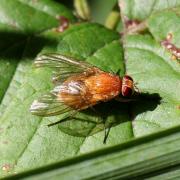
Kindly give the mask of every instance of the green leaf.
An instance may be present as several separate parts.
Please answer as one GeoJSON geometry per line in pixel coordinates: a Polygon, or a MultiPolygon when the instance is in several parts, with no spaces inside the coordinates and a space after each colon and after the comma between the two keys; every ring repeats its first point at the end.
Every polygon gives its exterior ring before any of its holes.
{"type": "Polygon", "coordinates": [[[119,3],[121,8],[121,12],[122,16],[128,17],[130,19],[134,19],[139,20],[141,21],[146,19],[147,18],[154,12],[169,8],[175,7],[179,5],[180,5],[180,1],[178,0],[173,0],[169,1],[163,0],[127,0],[119,0],[119,3]]]}
{"type": "Polygon", "coordinates": [[[74,19],[74,18],[71,12],[66,9],[66,7],[56,3],[49,0],[40,1],[24,0],[11,0],[7,2],[6,0],[2,0],[0,3],[0,9],[1,15],[0,13],[1,19],[0,24],[2,24],[9,27],[9,26],[16,30],[22,31],[24,33],[31,33],[33,34],[41,32],[50,28],[58,26],[58,21],[56,17],[61,15],[66,17],[69,19],[74,19]],[[16,7],[16,11],[12,11],[12,10],[15,6],[16,7]]]}
{"type": "Polygon", "coordinates": [[[178,177],[179,173],[177,170],[174,174],[168,172],[179,167],[180,159],[180,149],[179,145],[180,141],[180,132],[179,134],[180,127],[173,129],[146,137],[135,139],[131,141],[112,147],[98,151],[83,155],[64,161],[37,169],[27,172],[19,174],[8,178],[21,179],[19,178],[34,179],[64,179],[68,180],[75,179],[147,179],[153,177],[161,178],[161,176],[154,176],[164,172],[164,177],[178,177]]]}
{"type": "MultiPolygon", "coordinates": [[[[10,85],[11,80],[15,72],[17,66],[23,54],[25,46],[29,39],[27,38],[31,35],[34,35],[50,28],[56,27],[59,23],[57,17],[58,16],[63,16],[67,17],[70,21],[74,21],[75,19],[71,12],[67,8],[62,5],[56,3],[49,0],[41,1],[17,0],[10,0],[7,2],[6,0],[2,0],[0,3],[0,37],[1,41],[0,42],[0,53],[1,57],[0,62],[0,80],[1,84],[0,89],[0,101],[1,101],[5,93],[8,94],[11,92],[5,92],[9,85],[15,87],[19,84],[21,77],[18,77],[18,79],[14,79],[13,85],[10,85]],[[16,7],[16,11],[12,11],[13,8],[16,7]]],[[[22,70],[22,72],[26,70],[20,65],[18,72],[22,70]]],[[[3,99],[2,104],[6,104],[3,99]]],[[[4,111],[1,108],[0,112],[4,111]]],[[[12,96],[11,94],[7,96],[12,96]]]]}
{"type": "Polygon", "coordinates": [[[148,27],[154,38],[159,42],[165,40],[168,34],[171,33],[172,35],[172,43],[176,45],[178,47],[180,47],[180,35],[179,31],[180,27],[180,17],[179,13],[180,9],[180,6],[178,6],[178,7],[162,11],[154,13],[149,17],[147,21],[148,27]],[[158,25],[158,29],[157,27],[158,25]]]}
{"type": "Polygon", "coordinates": [[[154,94],[158,94],[162,98],[160,103],[157,107],[153,107],[153,101],[145,101],[138,104],[132,107],[132,109],[135,118],[133,122],[133,128],[135,136],[141,136],[145,134],[151,133],[158,130],[171,127],[180,124],[179,119],[180,113],[178,107],[179,107],[180,97],[179,87],[180,83],[179,76],[180,78],[180,68],[179,64],[169,58],[171,56],[164,51],[163,47],[149,36],[136,35],[132,35],[125,38],[125,49],[126,65],[127,73],[132,76],[137,84],[138,89],[142,93],[154,94]],[[149,112],[143,112],[144,107],[146,110],[149,105],[149,112]],[[141,111],[143,113],[137,113],[141,111]]]}
{"type": "Polygon", "coordinates": [[[173,1],[168,4],[157,1],[146,1],[143,11],[141,5],[143,1],[121,1],[127,4],[122,12],[130,18],[143,20],[147,19],[148,27],[153,36],[147,35],[138,35],[126,36],[123,41],[123,48],[119,41],[119,34],[97,24],[89,23],[76,24],[63,33],[55,32],[52,28],[58,26],[57,14],[67,16],[73,23],[75,19],[70,11],[62,6],[49,0],[42,1],[14,0],[2,0],[0,8],[0,36],[2,40],[0,44],[0,76],[3,85],[0,90],[0,98],[2,102],[0,106],[0,177],[6,176],[15,173],[23,172],[33,169],[37,169],[18,176],[14,178],[29,176],[40,173],[39,178],[49,177],[56,178],[73,178],[75,173],[78,177],[91,178],[115,178],[148,177],[151,172],[179,164],[179,127],[168,131],[168,128],[179,125],[179,75],[179,62],[171,60],[171,53],[159,44],[164,40],[169,32],[173,32],[173,43],[179,48],[179,33],[173,24],[179,22],[178,10],[164,10],[157,15],[151,12],[176,6],[179,1],[173,1]],[[113,122],[106,145],[102,142],[104,135],[102,123],[99,123],[99,116],[93,111],[85,111],[78,114],[76,118],[71,121],[67,121],[60,125],[48,128],[47,124],[59,120],[63,115],[45,118],[37,117],[30,114],[29,108],[33,100],[52,89],[50,69],[34,69],[33,60],[38,53],[57,52],[81,60],[85,60],[104,70],[118,72],[119,68],[121,77],[125,72],[132,76],[141,94],[138,101],[127,104],[115,102],[105,103],[97,106],[98,112],[106,115],[107,128],[113,122]],[[125,51],[126,69],[124,67],[123,55],[125,51]],[[149,137],[134,138],[152,133],[149,137]],[[10,11],[17,6],[18,12],[10,11]],[[166,20],[164,24],[160,23],[161,19],[166,20]],[[116,145],[120,145],[105,149],[105,147],[116,145]],[[157,31],[156,26],[163,31],[157,31]],[[161,133],[151,135],[157,131],[161,133]],[[36,168],[46,166],[40,170],[36,168]]]}
{"type": "MultiPolygon", "coordinates": [[[[138,84],[138,86],[141,92],[158,93],[162,99],[160,105],[155,109],[151,112],[142,113],[135,117],[135,121],[133,121],[134,132],[135,136],[140,136],[160,130],[160,129],[169,128],[176,125],[179,125],[179,114],[180,116],[179,107],[180,98],[179,90],[180,80],[179,82],[180,72],[180,66],[178,60],[172,60],[172,54],[164,47],[159,43],[167,38],[168,33],[171,33],[173,38],[171,42],[178,47],[179,47],[180,34],[177,30],[180,19],[177,12],[179,8],[175,8],[171,10],[166,10],[154,13],[148,19],[147,23],[150,31],[157,41],[157,42],[148,36],[142,36],[136,35],[127,37],[125,44],[125,54],[127,61],[126,67],[129,74],[132,75],[135,80],[138,84]]],[[[137,105],[139,106],[132,109],[134,113],[143,109],[141,105],[137,105]]],[[[150,102],[147,103],[147,107],[150,102]]]]}
{"type": "Polygon", "coordinates": [[[150,180],[158,180],[156,179],[160,180],[169,179],[167,178],[172,179],[177,179],[178,180],[180,177],[180,169],[178,166],[174,167],[173,167],[169,169],[169,171],[166,170],[165,172],[164,170],[159,173],[156,174],[158,175],[154,175],[153,177],[147,178],[150,180]]]}
{"type": "MultiPolygon", "coordinates": [[[[59,120],[60,116],[44,119],[31,115],[29,111],[29,108],[33,100],[50,89],[50,75],[48,74],[46,69],[36,69],[30,65],[33,62],[27,59],[28,66],[24,75],[22,83],[18,88],[18,90],[8,107],[4,112],[1,118],[1,124],[2,132],[0,138],[0,143],[5,141],[8,143],[2,143],[1,154],[1,167],[5,164],[11,164],[10,172],[17,172],[38,167],[47,164],[53,163],[76,155],[82,153],[84,153],[104,147],[103,142],[104,131],[89,137],[74,137],[66,134],[59,130],[57,125],[51,128],[46,127],[48,123],[59,120]],[[21,129],[21,131],[17,131],[17,129],[21,129]]],[[[70,28],[62,34],[51,31],[44,34],[41,38],[45,37],[53,41],[55,39],[58,43],[57,48],[57,52],[81,59],[81,60],[85,59],[89,62],[98,66],[105,70],[114,70],[116,73],[121,67],[121,76],[124,72],[124,65],[122,59],[122,48],[119,42],[119,34],[96,24],[90,24],[86,23],[84,24],[76,25],[70,28]]],[[[110,122],[116,118],[117,118],[120,124],[112,129],[106,146],[116,144],[132,138],[131,124],[127,113],[127,109],[118,104],[114,107],[115,115],[113,112],[109,117],[110,122]]],[[[37,39],[33,38],[28,44],[24,53],[25,57],[34,50],[37,39]]],[[[50,42],[50,46],[47,45],[41,52],[54,52],[56,48],[56,44],[52,45],[50,42]],[[53,51],[53,45],[55,48],[53,51]]],[[[76,122],[73,128],[77,129],[79,125],[76,122]]],[[[87,125],[91,132],[91,126],[87,125]]],[[[82,114],[84,118],[87,117],[82,114]]],[[[84,125],[87,122],[83,122],[84,125]]]]}
{"type": "MultiPolygon", "coordinates": [[[[48,0],[44,1],[32,1],[14,0],[6,1],[2,0],[0,3],[1,14],[0,25],[0,35],[1,39],[0,46],[0,79],[1,83],[0,94],[0,100],[2,100],[0,108],[1,119],[0,120],[1,125],[0,126],[0,145],[1,157],[0,161],[1,171],[3,171],[4,164],[10,162],[14,154],[17,154],[13,157],[20,155],[19,151],[26,143],[26,132],[28,136],[28,130],[24,129],[23,128],[24,119],[26,119],[26,115],[21,114],[23,108],[27,109],[28,115],[29,103],[27,106],[22,100],[32,96],[35,90],[30,86],[26,85],[27,89],[22,94],[21,85],[29,80],[24,77],[31,68],[32,60],[40,50],[44,44],[50,43],[51,38],[41,37],[37,35],[39,33],[57,26],[59,23],[56,15],[68,17],[70,21],[74,21],[74,17],[70,11],[62,5],[56,3],[48,0]],[[9,104],[11,103],[18,104],[17,114],[13,114],[15,106],[9,104]],[[9,114],[12,120],[3,119],[4,114],[9,114]],[[7,122],[9,125],[5,127],[10,130],[11,128],[8,139],[8,132],[3,128],[7,122]],[[11,10],[16,6],[16,12],[11,10]],[[21,128],[19,135],[17,129],[21,128]],[[17,125],[12,126],[11,122],[17,125]],[[5,144],[9,147],[6,150],[5,144]],[[13,138],[16,140],[13,143],[13,138]],[[17,89],[19,93],[16,94],[17,89]],[[23,143],[24,145],[19,149],[23,143]],[[7,156],[8,152],[11,153],[7,156]],[[37,36],[35,37],[29,37],[31,36],[37,36]],[[23,132],[25,135],[23,138],[23,132]],[[19,140],[18,137],[22,137],[19,140]]],[[[30,125],[26,127],[33,133],[34,127],[38,122],[34,117],[29,121],[30,125]]],[[[36,83],[42,84],[39,89],[46,87],[46,90],[49,86],[45,80],[43,84],[41,81],[36,83]]],[[[42,75],[45,78],[47,78],[47,72],[42,75]]],[[[10,169],[14,167],[10,164],[10,169]]]]}
{"type": "Polygon", "coordinates": [[[100,1],[93,0],[89,1],[89,2],[92,14],[92,19],[99,23],[103,24],[108,16],[108,15],[113,8],[114,5],[116,4],[117,0],[106,0],[100,1]]]}
{"type": "Polygon", "coordinates": [[[173,33],[173,42],[178,48],[179,44],[179,33],[177,25],[179,23],[178,8],[168,9],[177,5],[178,5],[179,1],[174,2],[174,1],[169,2],[165,1],[121,1],[120,2],[122,16],[123,15],[131,19],[146,20],[148,29],[152,34],[155,40],[148,35],[139,35],[125,36],[124,45],[127,73],[131,75],[135,81],[141,93],[148,93],[150,98],[158,95],[161,100],[160,104],[156,107],[153,100],[141,102],[131,106],[134,118],[133,125],[133,131],[135,136],[141,136],[174,126],[179,125],[179,94],[178,90],[179,86],[180,68],[178,60],[172,60],[172,54],[160,44],[162,40],[166,40],[168,33],[173,33]],[[147,109],[149,105],[149,111],[143,111],[143,109],[147,109]]]}

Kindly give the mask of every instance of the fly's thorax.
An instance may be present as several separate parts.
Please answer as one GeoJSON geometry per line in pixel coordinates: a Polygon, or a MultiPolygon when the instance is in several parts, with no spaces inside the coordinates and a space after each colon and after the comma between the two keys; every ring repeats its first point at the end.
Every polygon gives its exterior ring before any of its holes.
{"type": "Polygon", "coordinates": [[[125,97],[130,97],[134,92],[134,84],[133,80],[130,76],[126,75],[122,78],[122,95],[125,97]]]}
{"type": "Polygon", "coordinates": [[[114,75],[110,73],[102,72],[100,72],[96,74],[92,76],[91,76],[85,80],[85,84],[89,91],[92,95],[92,100],[93,102],[98,101],[106,101],[111,99],[115,97],[120,94],[121,90],[122,82],[119,76],[114,75]]]}

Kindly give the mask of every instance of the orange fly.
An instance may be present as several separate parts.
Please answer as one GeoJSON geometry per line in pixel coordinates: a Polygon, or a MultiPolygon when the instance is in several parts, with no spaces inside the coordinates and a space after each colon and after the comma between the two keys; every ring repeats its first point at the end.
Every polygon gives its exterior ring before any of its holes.
{"type": "MultiPolygon", "coordinates": [[[[36,67],[46,66],[54,69],[53,82],[55,83],[55,87],[50,93],[43,96],[39,99],[34,101],[31,106],[30,111],[34,114],[40,116],[51,116],[61,114],[69,111],[71,115],[74,111],[76,112],[93,106],[101,102],[105,102],[118,97],[119,96],[130,97],[134,92],[134,86],[133,79],[129,76],[125,75],[122,79],[117,75],[103,71],[96,67],[86,62],[78,61],[66,56],[58,54],[46,54],[38,57],[35,61],[36,67]]],[[[56,121],[53,125],[58,123],[56,121]]]]}

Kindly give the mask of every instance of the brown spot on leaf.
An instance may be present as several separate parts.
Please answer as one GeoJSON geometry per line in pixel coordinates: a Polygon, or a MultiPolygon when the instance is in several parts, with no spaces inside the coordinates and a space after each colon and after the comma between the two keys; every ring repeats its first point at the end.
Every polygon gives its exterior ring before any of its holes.
{"type": "Polygon", "coordinates": [[[126,17],[125,16],[124,21],[126,29],[133,29],[134,28],[141,23],[139,20],[134,20],[136,19],[132,20],[131,20],[126,17]]]}
{"type": "Polygon", "coordinates": [[[127,22],[128,29],[129,28],[134,27],[138,25],[139,23],[140,25],[140,21],[136,20],[131,20],[127,22]]]}
{"type": "Polygon", "coordinates": [[[134,34],[143,33],[147,28],[147,26],[146,21],[142,21],[135,19],[129,19],[128,17],[124,16],[122,17],[124,26],[125,27],[124,30],[120,35],[123,36],[125,34],[134,34]]]}
{"type": "Polygon", "coordinates": [[[59,21],[59,25],[56,29],[57,32],[64,32],[69,26],[69,21],[66,17],[62,16],[56,16],[56,17],[59,21]]]}
{"type": "Polygon", "coordinates": [[[174,60],[179,60],[180,58],[180,48],[177,47],[171,42],[173,37],[172,33],[168,33],[168,34],[165,40],[161,41],[161,45],[172,54],[171,59],[174,60]]]}
{"type": "Polygon", "coordinates": [[[2,170],[8,172],[9,172],[12,167],[13,166],[9,164],[5,164],[2,166],[2,170]]]}

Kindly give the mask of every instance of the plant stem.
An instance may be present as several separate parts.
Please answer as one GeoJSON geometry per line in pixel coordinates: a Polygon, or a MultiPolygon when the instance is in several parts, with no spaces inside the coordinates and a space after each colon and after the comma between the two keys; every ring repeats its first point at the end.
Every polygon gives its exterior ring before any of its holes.
{"type": "Polygon", "coordinates": [[[110,29],[116,29],[116,28],[118,24],[120,19],[120,15],[118,11],[114,10],[112,10],[108,16],[105,23],[105,26],[110,29]]]}
{"type": "Polygon", "coordinates": [[[74,5],[77,15],[77,16],[83,20],[90,20],[90,10],[87,0],[74,0],[74,5]]]}

